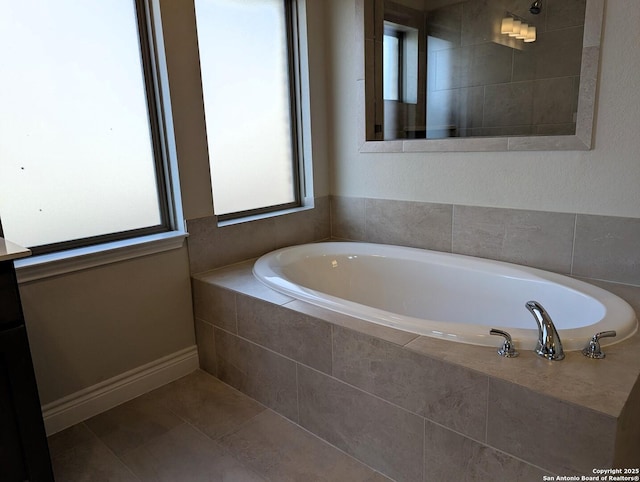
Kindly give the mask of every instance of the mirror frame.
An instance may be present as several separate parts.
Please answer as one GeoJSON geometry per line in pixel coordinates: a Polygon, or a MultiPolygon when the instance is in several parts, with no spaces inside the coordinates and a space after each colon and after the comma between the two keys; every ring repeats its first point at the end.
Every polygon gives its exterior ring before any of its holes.
{"type": "MultiPolygon", "coordinates": [[[[374,20],[375,9],[384,9],[384,0],[355,0],[356,14],[356,48],[359,54],[357,62],[357,80],[359,139],[359,152],[364,153],[383,152],[387,153],[456,152],[546,151],[590,150],[593,144],[601,39],[604,16],[604,0],[586,0],[586,6],[577,114],[575,135],[545,136],[521,136],[426,139],[370,140],[375,137],[374,130],[376,116],[375,91],[381,91],[381,62],[375,62],[375,38],[382,38],[381,26],[376,27],[374,20]]],[[[379,110],[384,106],[378,105],[379,110]]]]}

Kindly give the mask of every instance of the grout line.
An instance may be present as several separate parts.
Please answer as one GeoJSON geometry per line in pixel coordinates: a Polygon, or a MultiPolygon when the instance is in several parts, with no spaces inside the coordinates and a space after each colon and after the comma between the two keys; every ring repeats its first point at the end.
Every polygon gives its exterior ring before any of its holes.
{"type": "MultiPolygon", "coordinates": [[[[133,470],[126,462],[126,461],[117,454],[104,442],[100,436],[98,436],[84,421],[77,425],[84,425],[85,427],[96,439],[108,452],[112,454],[115,458],[135,479],[140,481],[142,480],[133,470]]],[[[152,439],[139,446],[131,450],[127,451],[122,454],[123,456],[144,446],[149,443],[152,439]]],[[[74,444],[74,448],[78,444],[74,444]]]]}
{"type": "Polygon", "coordinates": [[[329,441],[321,437],[317,434],[311,431],[300,424],[292,421],[283,415],[271,409],[267,409],[272,411],[279,417],[283,419],[288,423],[295,425],[295,428],[300,430],[306,433],[314,438],[324,445],[328,446],[355,461],[359,464],[369,469],[374,472],[383,476],[388,480],[393,481],[389,475],[387,475],[372,467],[360,459],[341,448],[329,441]]]}
{"type": "Polygon", "coordinates": [[[441,424],[430,419],[428,419],[429,422],[443,429],[451,432],[459,436],[466,438],[491,450],[504,455],[508,457],[518,461],[522,463],[535,468],[546,473],[553,473],[548,469],[546,469],[540,466],[530,462],[515,455],[500,449],[489,444],[490,443],[483,442],[461,433],[456,430],[441,424]]]}
{"type": "Polygon", "coordinates": [[[185,422],[192,426],[196,430],[211,440],[220,443],[220,440],[223,438],[236,433],[243,429],[251,423],[257,418],[262,415],[269,410],[273,411],[273,410],[265,406],[260,402],[241,392],[240,393],[244,396],[261,405],[264,409],[240,423],[235,427],[230,429],[226,432],[221,434],[216,438],[211,437],[189,421],[185,422]]]}

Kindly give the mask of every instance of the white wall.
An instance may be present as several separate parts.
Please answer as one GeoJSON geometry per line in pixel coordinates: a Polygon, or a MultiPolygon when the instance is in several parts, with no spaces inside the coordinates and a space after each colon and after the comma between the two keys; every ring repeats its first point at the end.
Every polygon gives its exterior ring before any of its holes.
{"type": "Polygon", "coordinates": [[[640,216],[640,57],[635,50],[640,43],[640,11],[637,0],[613,0],[606,2],[604,23],[594,148],[590,151],[554,152],[375,154],[359,154],[358,147],[355,64],[358,54],[354,41],[356,29],[354,0],[328,0],[327,27],[327,54],[333,115],[330,134],[333,139],[331,193],[335,195],[448,203],[550,211],[634,217],[640,216]]]}

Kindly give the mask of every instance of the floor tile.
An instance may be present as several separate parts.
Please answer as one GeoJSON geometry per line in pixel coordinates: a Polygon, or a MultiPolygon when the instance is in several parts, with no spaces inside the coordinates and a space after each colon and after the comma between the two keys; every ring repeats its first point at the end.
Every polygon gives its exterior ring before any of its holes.
{"type": "Polygon", "coordinates": [[[238,431],[223,437],[220,441],[234,456],[271,480],[284,482],[307,481],[347,481],[351,482],[368,481],[388,481],[388,479],[294,424],[271,410],[267,410],[245,424],[238,431]]]}
{"type": "Polygon", "coordinates": [[[141,447],[126,454],[122,459],[142,481],[166,481],[213,482],[217,481],[232,482],[249,482],[266,480],[242,464],[226,452],[224,448],[189,425],[185,424],[177,427],[141,447]]]}
{"type": "Polygon", "coordinates": [[[184,422],[179,417],[156,401],[148,397],[140,397],[89,419],[85,423],[91,431],[117,455],[119,456],[142,445],[150,440],[163,434],[184,422]]]}
{"type": "Polygon", "coordinates": [[[199,370],[191,374],[156,390],[144,396],[154,399],[180,417],[194,426],[213,439],[218,438],[233,430],[265,409],[262,405],[210,375],[199,370]]]}
{"type": "MultiPolygon", "coordinates": [[[[67,445],[64,449],[55,441],[49,445],[57,446],[52,452],[52,463],[55,479],[61,482],[126,482],[139,480],[102,442],[85,428],[74,427],[72,431],[57,438],[58,442],[64,437],[67,445]],[[77,443],[68,443],[70,438],[74,438],[82,432],[81,436],[76,438],[77,443]],[[68,436],[74,431],[73,437],[68,436]]],[[[84,427],[81,423],[80,427],[84,427]]]]}
{"type": "Polygon", "coordinates": [[[79,423],[53,435],[48,438],[49,451],[52,458],[63,453],[77,445],[85,444],[96,438],[94,434],[90,431],[84,423],[79,423]]]}
{"type": "Polygon", "coordinates": [[[380,482],[390,480],[228,385],[202,371],[198,371],[49,437],[48,441],[57,482],[148,481],[195,482],[202,481],[247,482],[269,480],[273,482],[298,481],[380,482]]]}

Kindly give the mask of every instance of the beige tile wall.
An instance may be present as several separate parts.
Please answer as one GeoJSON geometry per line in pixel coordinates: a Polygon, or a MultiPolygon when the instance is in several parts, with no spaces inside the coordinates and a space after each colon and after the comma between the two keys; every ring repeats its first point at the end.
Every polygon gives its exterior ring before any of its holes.
{"type": "Polygon", "coordinates": [[[631,218],[470,206],[453,205],[348,197],[331,197],[332,238],[337,239],[404,245],[506,261],[585,278],[640,286],[640,251],[637,244],[640,239],[640,218],[631,218]]]}
{"type": "Polygon", "coordinates": [[[211,220],[191,222],[192,272],[238,263],[193,276],[196,331],[202,368],[372,467],[397,480],[486,480],[489,476],[503,480],[541,480],[543,474],[588,474],[595,467],[638,465],[640,422],[639,335],[610,348],[614,353],[599,365],[571,351],[564,362],[550,365],[529,352],[509,364],[495,356],[491,348],[453,344],[374,325],[314,307],[272,291],[252,278],[250,261],[239,263],[288,242],[305,242],[328,238],[406,245],[514,262],[581,277],[621,296],[640,312],[640,253],[636,248],[640,233],[640,219],[360,198],[332,197],[320,211],[302,219],[248,223],[223,233],[211,227],[211,220]],[[552,440],[542,443],[531,435],[542,429],[552,440]]]}
{"type": "MultiPolygon", "coordinates": [[[[324,310],[270,291],[251,276],[251,261],[194,276],[197,322],[209,327],[198,341],[204,360],[217,360],[209,372],[394,480],[420,481],[473,480],[542,480],[543,474],[589,475],[592,468],[634,463],[639,451],[640,416],[634,402],[639,397],[640,335],[608,348],[609,357],[601,363],[584,358],[578,352],[568,352],[566,360],[560,363],[547,362],[528,351],[516,359],[500,359],[493,348],[457,344],[382,327],[324,310]],[[204,300],[220,300],[214,307],[204,300]]],[[[636,307],[640,302],[640,289],[635,289],[636,307]]]]}
{"type": "Polygon", "coordinates": [[[191,273],[195,273],[228,265],[267,253],[281,247],[326,239],[330,237],[329,210],[329,201],[328,196],[314,199],[314,207],[295,211],[288,214],[261,218],[256,220],[220,225],[216,216],[187,220],[187,229],[189,233],[188,243],[191,273]]]}

